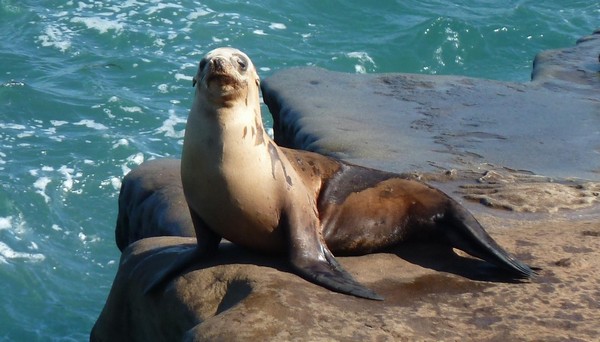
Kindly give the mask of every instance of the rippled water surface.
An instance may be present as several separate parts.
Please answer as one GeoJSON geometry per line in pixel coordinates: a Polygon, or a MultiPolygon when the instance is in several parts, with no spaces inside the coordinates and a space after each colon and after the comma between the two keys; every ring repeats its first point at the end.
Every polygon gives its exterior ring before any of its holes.
{"type": "Polygon", "coordinates": [[[406,72],[432,74],[455,74],[519,82],[529,81],[532,59],[538,51],[569,46],[600,25],[600,4],[594,1],[378,1],[369,6],[363,1],[174,1],[56,1],[0,0],[0,280],[0,340],[85,340],[107,297],[120,255],[114,243],[114,227],[118,192],[122,176],[144,160],[165,156],[179,156],[187,112],[192,99],[191,79],[201,55],[216,47],[228,44],[248,52],[264,78],[282,68],[311,65],[352,73],[406,72]]]}

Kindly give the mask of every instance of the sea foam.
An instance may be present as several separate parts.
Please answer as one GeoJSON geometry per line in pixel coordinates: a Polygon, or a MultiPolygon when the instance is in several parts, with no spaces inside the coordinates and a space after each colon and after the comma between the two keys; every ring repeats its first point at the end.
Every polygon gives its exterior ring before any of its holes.
{"type": "Polygon", "coordinates": [[[114,31],[118,34],[124,29],[124,24],[114,20],[105,19],[97,17],[73,17],[70,22],[77,23],[81,23],[85,25],[88,29],[92,29],[97,31],[102,34],[106,33],[110,30],[114,31]]]}
{"type": "MultiPolygon", "coordinates": [[[[0,263],[8,263],[8,259],[24,259],[28,261],[38,262],[45,260],[45,255],[38,253],[34,253],[18,252],[14,250],[9,246],[3,242],[0,241],[0,263]]],[[[32,247],[35,248],[35,246],[32,247]]]]}

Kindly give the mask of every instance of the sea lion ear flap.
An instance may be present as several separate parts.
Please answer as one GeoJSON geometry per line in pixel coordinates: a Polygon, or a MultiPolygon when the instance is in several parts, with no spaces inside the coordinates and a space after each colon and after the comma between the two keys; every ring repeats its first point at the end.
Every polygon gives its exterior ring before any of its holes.
{"type": "Polygon", "coordinates": [[[255,83],[258,88],[260,89],[260,78],[257,76],[255,79],[255,83]]]}
{"type": "Polygon", "coordinates": [[[192,85],[194,88],[197,83],[197,80],[195,76],[194,76],[192,81],[192,85]]]}

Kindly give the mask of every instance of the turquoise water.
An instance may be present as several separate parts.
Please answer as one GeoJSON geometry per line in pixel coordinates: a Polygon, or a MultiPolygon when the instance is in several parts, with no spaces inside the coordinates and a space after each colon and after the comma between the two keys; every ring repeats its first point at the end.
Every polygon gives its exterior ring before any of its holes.
{"type": "Polygon", "coordinates": [[[41,340],[85,340],[107,297],[120,257],[113,239],[120,178],[144,160],[165,156],[179,156],[192,91],[191,78],[203,53],[222,45],[236,46],[249,54],[263,78],[282,68],[311,65],[352,73],[406,72],[432,74],[455,74],[519,82],[529,81],[532,59],[538,51],[570,46],[580,37],[600,26],[600,4],[593,1],[379,1],[367,6],[364,1],[256,1],[240,3],[233,1],[50,1],[0,0],[0,340],[30,341],[41,340]]]}

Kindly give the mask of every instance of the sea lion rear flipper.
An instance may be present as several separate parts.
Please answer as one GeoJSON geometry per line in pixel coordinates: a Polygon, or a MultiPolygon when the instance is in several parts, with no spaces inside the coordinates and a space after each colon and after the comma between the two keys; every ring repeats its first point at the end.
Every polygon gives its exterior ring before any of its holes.
{"type": "MultiPolygon", "coordinates": [[[[348,272],[344,270],[327,247],[323,239],[317,226],[318,222],[309,222],[307,217],[294,219],[289,217],[288,228],[289,240],[289,252],[292,265],[299,275],[312,282],[334,291],[374,300],[384,300],[381,296],[357,282],[348,272]]],[[[309,221],[318,221],[317,219],[311,220],[309,221]]]]}
{"type": "Polygon", "coordinates": [[[507,271],[516,278],[530,278],[536,275],[539,268],[529,266],[513,257],[500,246],[496,242],[483,228],[475,218],[463,207],[455,201],[451,201],[446,213],[442,219],[446,227],[445,234],[447,239],[451,242],[453,246],[464,251],[473,256],[492,263],[501,268],[507,271]]]}

